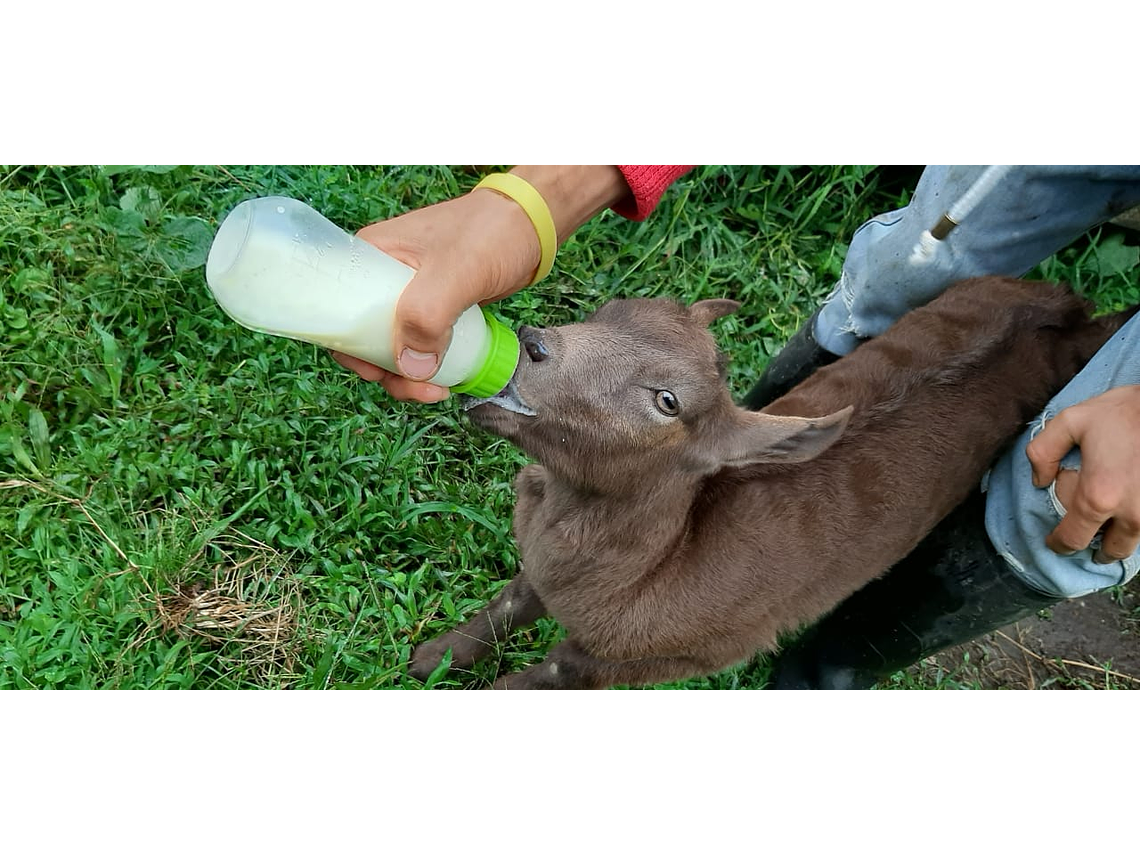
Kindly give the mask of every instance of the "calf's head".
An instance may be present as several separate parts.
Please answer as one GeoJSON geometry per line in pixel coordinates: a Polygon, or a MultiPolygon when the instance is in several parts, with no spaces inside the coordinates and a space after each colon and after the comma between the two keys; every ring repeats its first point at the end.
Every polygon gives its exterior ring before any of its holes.
{"type": "Polygon", "coordinates": [[[602,493],[625,492],[658,477],[703,476],[719,470],[765,462],[791,463],[811,459],[824,451],[841,436],[851,412],[851,407],[818,419],[773,416],[745,411],[734,404],[724,382],[726,363],[707,328],[711,322],[738,309],[739,304],[730,300],[704,300],[687,307],[665,298],[609,301],[583,323],[544,329],[524,327],[518,332],[523,351],[510,387],[498,397],[474,403],[468,413],[476,424],[508,439],[546,466],[554,475],[581,488],[602,493]]]}

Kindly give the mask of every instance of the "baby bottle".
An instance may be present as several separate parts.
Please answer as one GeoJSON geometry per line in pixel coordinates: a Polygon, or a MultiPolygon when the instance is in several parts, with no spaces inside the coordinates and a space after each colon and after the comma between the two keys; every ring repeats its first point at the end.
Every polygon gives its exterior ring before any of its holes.
{"type": "MultiPolygon", "coordinates": [[[[392,339],[395,309],[401,293],[417,271],[340,228],[303,202],[285,197],[262,197],[242,202],[223,220],[207,257],[206,280],[217,302],[232,319],[249,329],[321,345],[359,358],[397,373],[392,339]]],[[[518,362],[519,348],[517,337],[487,312],[473,305],[462,314],[453,328],[451,343],[430,382],[477,397],[493,397],[507,385],[518,362]]]]}

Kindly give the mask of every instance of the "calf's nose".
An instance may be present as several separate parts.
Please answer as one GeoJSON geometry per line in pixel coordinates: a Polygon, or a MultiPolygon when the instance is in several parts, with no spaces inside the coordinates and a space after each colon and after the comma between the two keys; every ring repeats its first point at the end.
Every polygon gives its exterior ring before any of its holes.
{"type": "Polygon", "coordinates": [[[543,342],[542,331],[529,326],[521,326],[519,333],[519,339],[528,357],[534,362],[544,361],[550,355],[543,342]]]}

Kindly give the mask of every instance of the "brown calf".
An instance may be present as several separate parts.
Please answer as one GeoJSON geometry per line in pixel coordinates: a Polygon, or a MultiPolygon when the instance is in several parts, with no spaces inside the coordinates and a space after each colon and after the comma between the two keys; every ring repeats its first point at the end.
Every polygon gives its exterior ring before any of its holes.
{"type": "Polygon", "coordinates": [[[495,686],[514,688],[597,688],[671,681],[714,672],[776,647],[778,637],[820,617],[902,558],[973,489],[1001,450],[1123,322],[1122,316],[1090,320],[1087,303],[1058,286],[992,277],[962,282],[756,414],[735,406],[724,383],[724,363],[706,326],[739,307],[733,300],[708,300],[687,307],[667,300],[620,300],[606,304],[584,323],[519,333],[525,351],[508,393],[470,409],[472,421],[508,439],[539,461],[518,473],[514,529],[524,568],[486,608],[463,626],[416,648],[410,672],[424,678],[453,650],[452,668],[468,668],[513,629],[550,613],[568,634],[540,664],[500,679],[495,686]]]}

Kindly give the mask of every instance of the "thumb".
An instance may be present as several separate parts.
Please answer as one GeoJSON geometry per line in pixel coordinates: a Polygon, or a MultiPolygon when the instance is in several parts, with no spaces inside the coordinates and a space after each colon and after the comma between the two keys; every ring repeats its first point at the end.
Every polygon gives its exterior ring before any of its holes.
{"type": "Polygon", "coordinates": [[[410,379],[421,381],[430,379],[437,371],[451,340],[452,328],[464,310],[478,301],[478,297],[453,276],[436,274],[430,267],[424,266],[405,288],[396,306],[393,345],[399,372],[410,379]]]}

